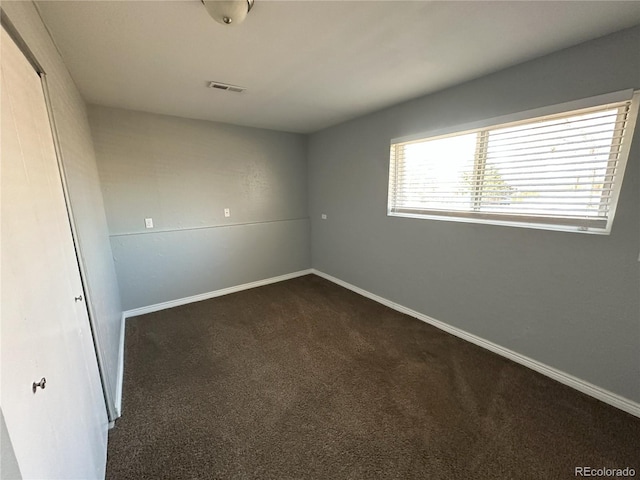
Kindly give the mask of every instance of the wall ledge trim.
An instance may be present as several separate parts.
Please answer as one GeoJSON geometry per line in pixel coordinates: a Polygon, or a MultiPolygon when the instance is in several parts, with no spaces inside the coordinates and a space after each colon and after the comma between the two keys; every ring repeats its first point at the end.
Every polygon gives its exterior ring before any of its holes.
{"type": "Polygon", "coordinates": [[[161,229],[155,228],[152,230],[126,232],[112,233],[108,235],[111,238],[156,234],[161,234],[187,232],[198,230],[204,230],[226,228],[245,226],[262,225],[267,224],[293,222],[310,221],[309,217],[296,217],[298,218],[277,219],[273,220],[257,221],[230,223],[211,225],[206,225],[186,227],[176,228],[169,228],[161,229]]]}
{"type": "Polygon", "coordinates": [[[555,368],[521,354],[458,328],[396,303],[318,270],[310,269],[312,273],[327,280],[404,314],[408,315],[431,325],[439,329],[515,362],[592,397],[635,416],[640,418],[640,403],[631,400],[555,368]]]}

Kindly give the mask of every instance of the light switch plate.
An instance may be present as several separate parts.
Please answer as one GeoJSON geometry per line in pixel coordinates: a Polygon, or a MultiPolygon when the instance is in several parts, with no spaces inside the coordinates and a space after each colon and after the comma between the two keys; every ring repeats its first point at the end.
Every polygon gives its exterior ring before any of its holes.
{"type": "Polygon", "coordinates": [[[323,213],[322,215],[321,213],[321,217],[324,221],[325,220],[327,219],[327,215],[323,213]]]}
{"type": "Polygon", "coordinates": [[[153,219],[151,218],[145,218],[145,227],[148,229],[153,228],[153,219]]]}
{"type": "Polygon", "coordinates": [[[230,217],[230,210],[229,208],[225,208],[224,211],[224,216],[226,217],[230,217]]]}

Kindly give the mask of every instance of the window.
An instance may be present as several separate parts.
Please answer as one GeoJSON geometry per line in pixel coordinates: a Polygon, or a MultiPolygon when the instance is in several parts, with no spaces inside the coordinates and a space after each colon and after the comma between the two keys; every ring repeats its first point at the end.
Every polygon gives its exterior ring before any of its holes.
{"type": "Polygon", "coordinates": [[[627,91],[522,114],[516,121],[489,121],[490,125],[464,129],[455,133],[391,141],[388,209],[389,215],[498,224],[591,233],[609,233],[613,219],[627,159],[638,109],[638,93],[627,91]]]}

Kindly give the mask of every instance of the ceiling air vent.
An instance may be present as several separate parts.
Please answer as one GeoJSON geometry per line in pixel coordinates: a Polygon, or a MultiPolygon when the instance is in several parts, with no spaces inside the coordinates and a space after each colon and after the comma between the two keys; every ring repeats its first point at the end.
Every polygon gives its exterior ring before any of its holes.
{"type": "Polygon", "coordinates": [[[245,92],[246,88],[235,85],[228,84],[212,81],[208,83],[208,87],[210,88],[227,91],[238,93],[245,92]]]}

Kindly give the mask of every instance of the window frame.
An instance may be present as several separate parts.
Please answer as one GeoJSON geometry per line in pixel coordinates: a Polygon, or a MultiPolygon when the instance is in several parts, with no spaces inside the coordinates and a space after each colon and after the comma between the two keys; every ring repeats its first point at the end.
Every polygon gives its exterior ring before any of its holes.
{"type": "Polygon", "coordinates": [[[525,111],[456,126],[391,139],[388,176],[387,207],[387,216],[506,226],[557,231],[585,233],[600,235],[610,235],[613,224],[638,115],[640,100],[640,90],[625,90],[525,111]],[[488,213],[458,210],[430,210],[426,209],[422,212],[408,212],[394,206],[394,192],[398,180],[392,177],[397,170],[394,166],[396,145],[428,140],[437,140],[465,135],[483,129],[496,129],[524,124],[532,120],[538,121],[566,113],[613,104],[626,101],[631,101],[627,118],[627,124],[616,170],[614,188],[611,193],[610,206],[604,228],[596,226],[596,220],[593,225],[568,225],[566,218],[510,213],[488,213]]]}

